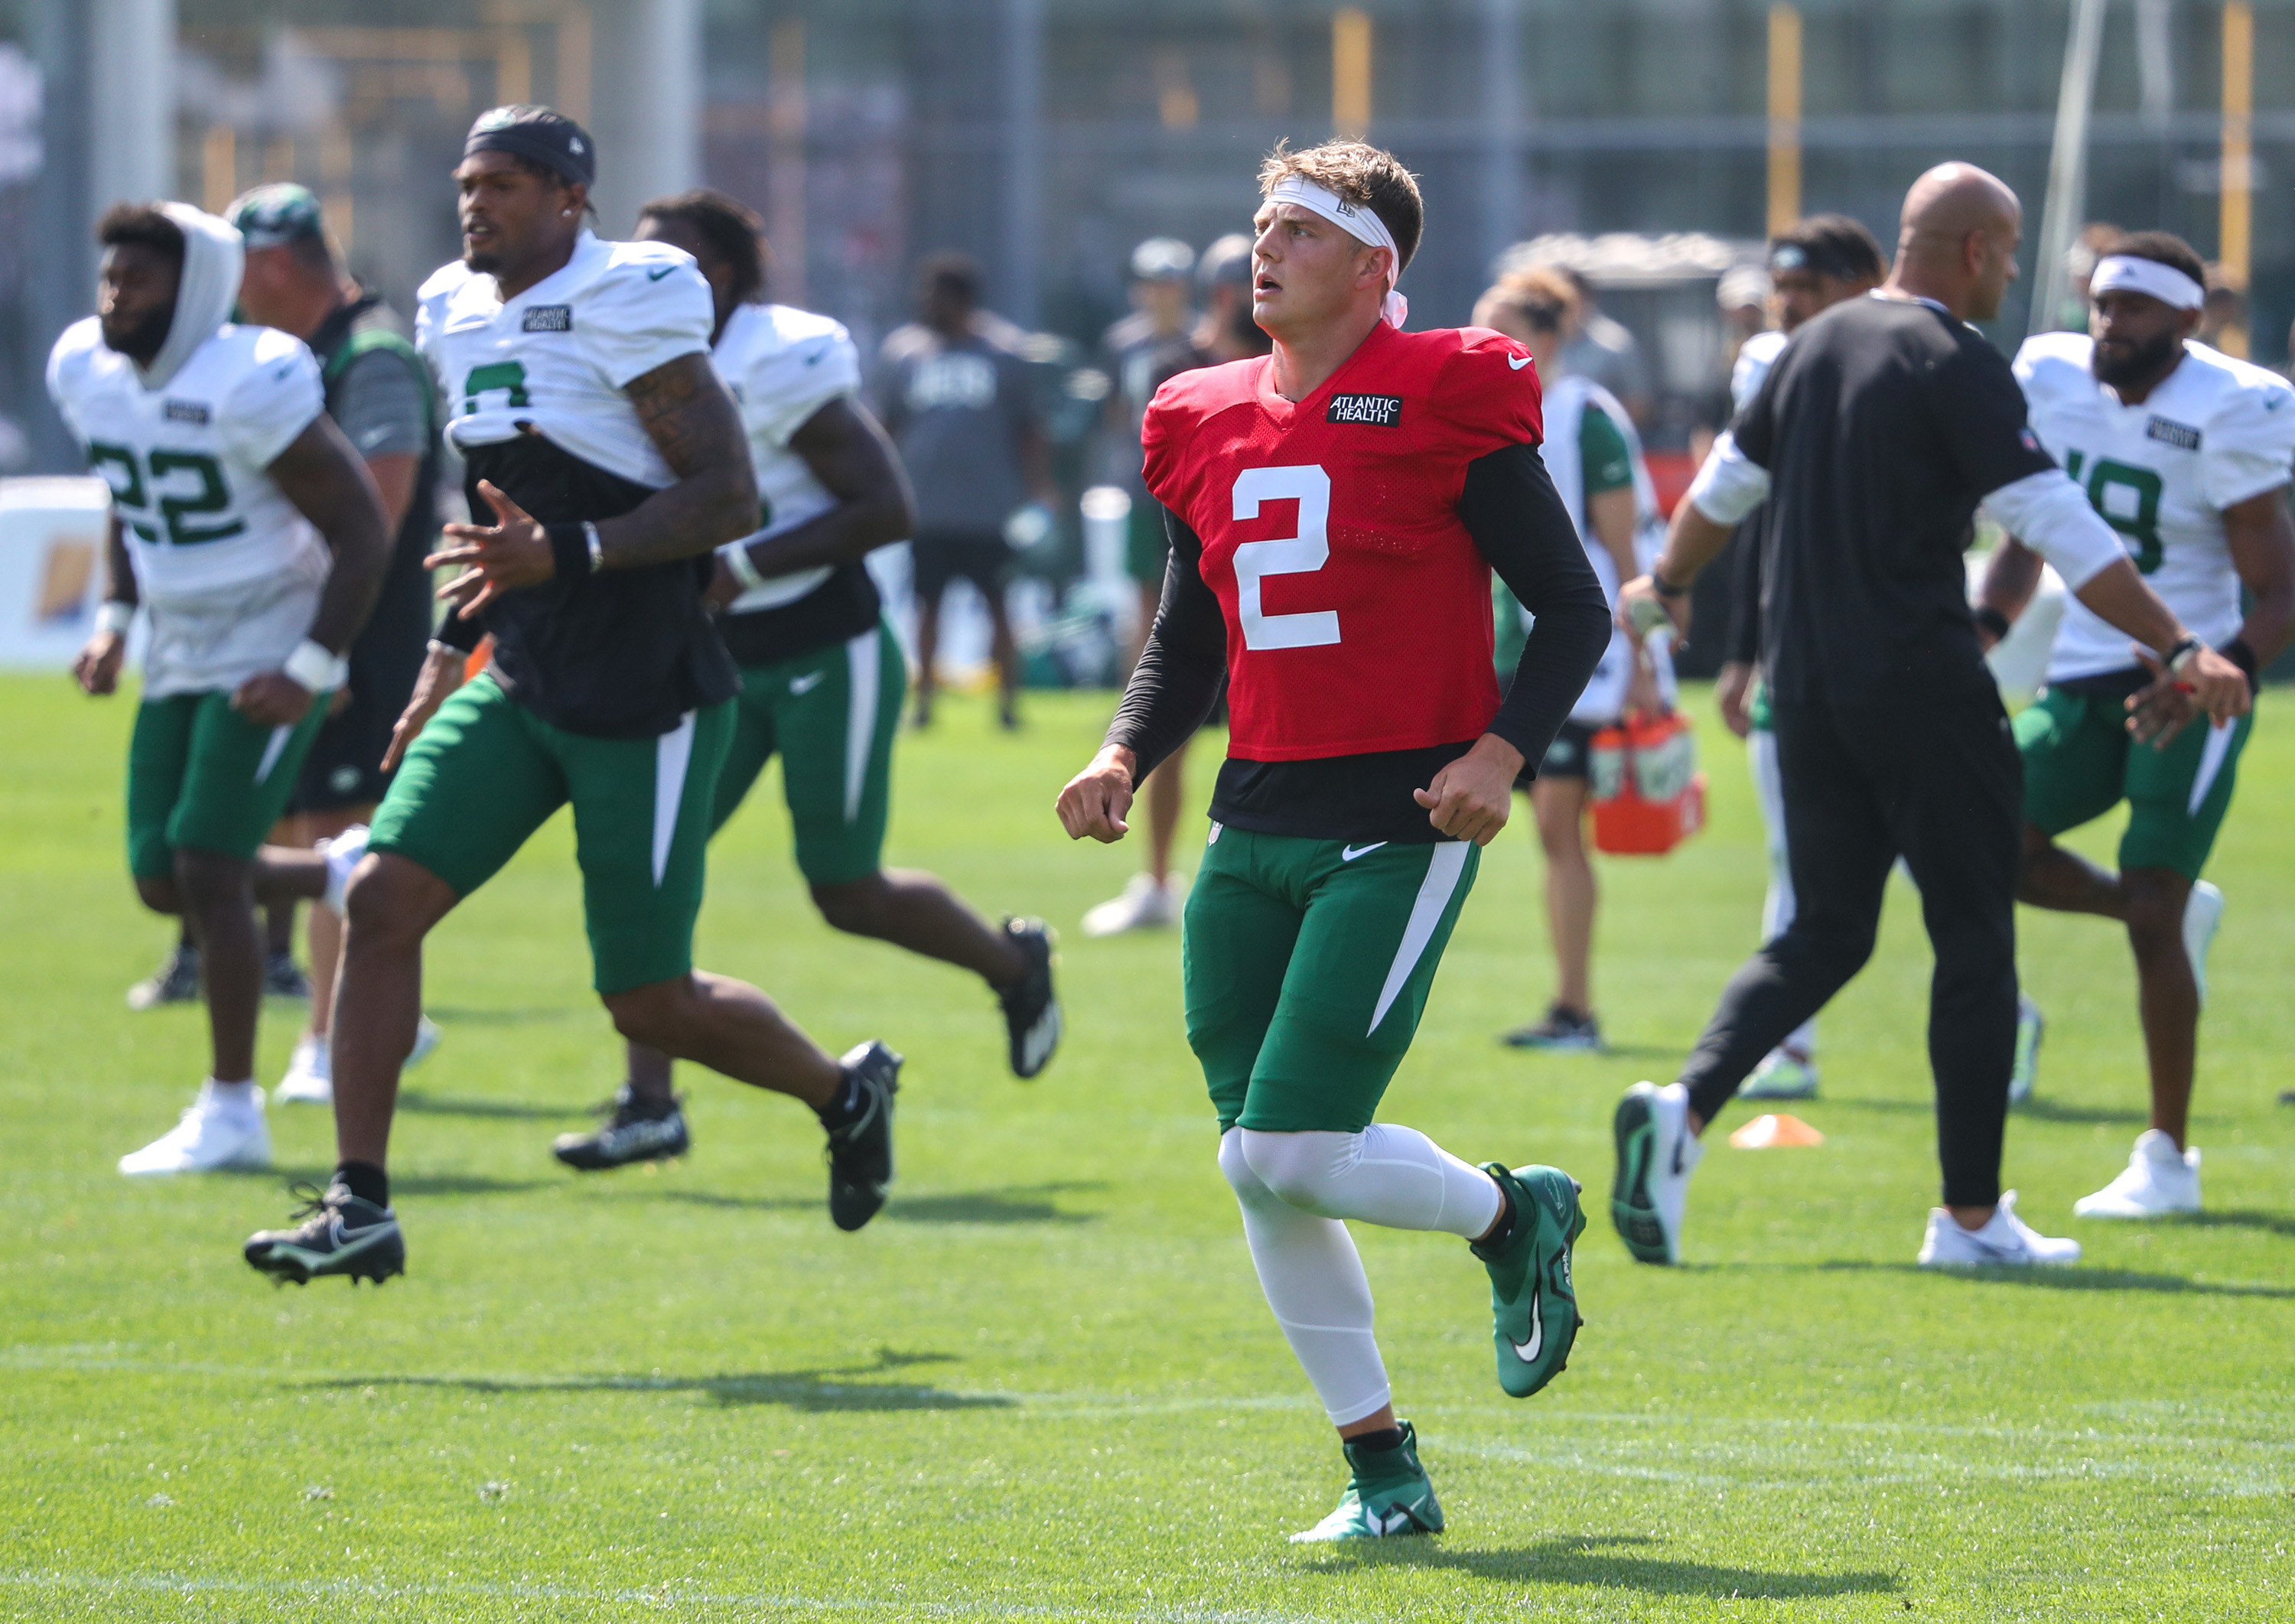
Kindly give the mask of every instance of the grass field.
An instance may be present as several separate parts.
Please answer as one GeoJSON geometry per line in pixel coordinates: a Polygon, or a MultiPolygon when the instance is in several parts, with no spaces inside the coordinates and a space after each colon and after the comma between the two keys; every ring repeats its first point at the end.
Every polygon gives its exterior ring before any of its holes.
{"type": "MultiPolygon", "coordinates": [[[[907,1053],[894,1204],[858,1236],[828,1225],[816,1127],[801,1109],[685,1067],[697,1149],[682,1164],[576,1180],[546,1150],[619,1075],[588,975],[563,818],[433,939],[428,998],[448,1039],[411,1085],[394,1148],[411,1274],[383,1290],[273,1290],[239,1261],[244,1233],[284,1217],[283,1175],[322,1176],[332,1155],[323,1112],[274,1110],[280,1174],[129,1184],[111,1163],[169,1123],[204,1067],[200,1016],[122,1008],[167,932],[135,909],[122,868],[118,785],[130,706],[81,700],[58,679],[0,681],[0,1619],[2283,1619],[2295,1615],[2295,1111],[2278,1106],[2295,1016],[2295,730],[2267,716],[2213,869],[2231,901],[2213,962],[2195,1138],[2207,1152],[2208,1217],[2147,1228],[2073,1222],[2070,1204],[2117,1170],[2142,1122],[2143,1080],[2125,944],[2097,921],[2025,916],[2025,978],[2051,1016],[2039,1102],[2011,1122],[2008,1174],[2037,1223],[2088,1245],[2081,1268],[2011,1280],[1930,1277],[1910,1265],[1936,1179],[1921,1026],[1928,961],[1909,891],[1896,886],[1876,961],[1825,1017],[1820,1150],[1711,1153],[1694,1188],[1686,1269],[1636,1268],[1602,1220],[1614,1097],[1638,1075],[1668,1078],[1755,932],[1763,864],[1741,753],[1707,720],[1713,827],[1670,861],[1609,864],[1597,986],[1615,1053],[1544,1060],[1501,1050],[1491,1035],[1540,1009],[1549,984],[1526,818],[1491,853],[1387,1111],[1467,1156],[1558,1162],[1583,1178],[1596,1214],[1576,1267],[1588,1326],[1568,1374],[1526,1404],[1495,1391],[1483,1274],[1450,1238],[1362,1231],[1401,1410],[1417,1421],[1451,1523],[1442,1538],[1308,1554],[1282,1541],[1334,1502],[1343,1473],[1324,1423],[1257,1294],[1179,1017],[1175,938],[1082,941],[1077,916],[1123,882],[1131,853],[1066,844],[1048,805],[1105,719],[1104,698],[1038,698],[1017,739],[966,703],[903,747],[891,861],[939,870],[984,909],[1040,911],[1064,927],[1068,1046],[1037,1085],[1009,1081],[992,1004],[958,973],[827,932],[796,885],[776,792],[758,795],[715,846],[700,959],[766,985],[834,1049],[877,1034],[907,1053]]],[[[284,1065],[297,1012],[274,1004],[262,1035],[265,1080],[284,1065]]]]}

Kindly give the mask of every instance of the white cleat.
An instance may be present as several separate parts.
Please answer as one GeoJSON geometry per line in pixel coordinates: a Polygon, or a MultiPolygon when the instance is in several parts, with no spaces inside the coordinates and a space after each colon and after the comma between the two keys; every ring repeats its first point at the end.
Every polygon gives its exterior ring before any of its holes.
{"type": "Polygon", "coordinates": [[[2083,1248],[2077,1240],[2042,1236],[2015,1214],[2016,1191],[2003,1192],[1993,1217],[1979,1230],[1967,1230],[1944,1208],[1932,1209],[1916,1261],[1922,1268],[2017,1267],[2071,1264],[2079,1261],[2083,1248]]]}
{"type": "Polygon", "coordinates": [[[356,824],[338,836],[317,842],[314,849],[326,860],[327,879],[323,902],[339,917],[344,914],[346,893],[353,872],[365,854],[370,835],[369,827],[356,824]]]}
{"type": "Polygon", "coordinates": [[[173,1130],[151,1144],[119,1159],[118,1171],[131,1177],[159,1176],[233,1168],[263,1168],[270,1163],[271,1147],[261,1089],[250,1087],[222,1093],[209,1078],[173,1130]]]}
{"type": "Polygon", "coordinates": [[[426,1015],[418,1017],[418,1025],[412,1047],[403,1065],[402,1070],[411,1070],[430,1057],[439,1046],[443,1036],[442,1029],[426,1015]]]}
{"type": "Polygon", "coordinates": [[[2224,905],[2224,895],[2217,885],[2201,879],[2193,885],[2185,908],[2182,926],[2184,943],[2201,1003],[2204,1004],[2207,996],[2206,963],[2209,950],[2221,919],[2224,905]]]}
{"type": "Polygon", "coordinates": [[[1611,1205],[1613,1225],[1637,1261],[1669,1266],[1678,1262],[1688,1179],[1703,1154],[1703,1143],[1688,1129],[1688,1089],[1678,1081],[1661,1088],[1645,1080],[1630,1088],[1621,1098],[1613,1121],[1618,1163],[1611,1205]]]}
{"type": "Polygon", "coordinates": [[[2195,1147],[2178,1153],[2171,1138],[2160,1130],[2148,1130],[2136,1139],[2128,1165],[2107,1187],[2076,1202],[2074,1216],[2095,1219],[2136,1220],[2201,1211],[2199,1150],[2195,1147]]]}
{"type": "Polygon", "coordinates": [[[2011,1105],[2025,1103],[2032,1097],[2036,1087],[2038,1058],[2045,1035],[2046,1023],[2040,1009],[2034,1001],[2020,993],[2016,1032],[2008,1095],[2011,1105]]]}
{"type": "Polygon", "coordinates": [[[1819,1087],[1818,1072],[1813,1058],[1780,1048],[1770,1052],[1738,1091],[1738,1098],[1755,1099],[1799,1100],[1817,1098],[1819,1087]]]}
{"type": "Polygon", "coordinates": [[[330,1105],[332,1100],[331,1049],[327,1041],[306,1032],[298,1039],[287,1070],[271,1093],[274,1102],[330,1105]]]}
{"type": "Polygon", "coordinates": [[[1091,907],[1083,917],[1082,928],[1087,937],[1103,937],[1137,930],[1167,928],[1179,921],[1185,877],[1173,872],[1162,885],[1146,873],[1133,875],[1121,896],[1091,907]]]}

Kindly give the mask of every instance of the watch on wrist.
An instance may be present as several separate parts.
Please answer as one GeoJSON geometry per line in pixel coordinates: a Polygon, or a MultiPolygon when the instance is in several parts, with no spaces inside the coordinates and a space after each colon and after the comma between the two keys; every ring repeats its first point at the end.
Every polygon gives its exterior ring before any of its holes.
{"type": "Polygon", "coordinates": [[[2186,634],[2166,652],[2162,661],[2169,673],[2180,678],[2196,659],[2204,644],[2196,635],[2186,634]]]}
{"type": "Polygon", "coordinates": [[[1654,590],[1660,598],[1667,600],[1678,600],[1689,593],[1690,586],[1684,584],[1676,584],[1667,580],[1654,566],[1649,577],[1654,590]]]}

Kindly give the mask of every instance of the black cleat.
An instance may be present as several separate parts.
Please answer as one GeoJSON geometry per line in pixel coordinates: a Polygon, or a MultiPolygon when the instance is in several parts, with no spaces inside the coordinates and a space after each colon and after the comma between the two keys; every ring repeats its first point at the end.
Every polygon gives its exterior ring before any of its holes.
{"type": "Polygon", "coordinates": [[[665,1115],[657,1106],[634,1101],[626,1081],[598,1111],[608,1121],[588,1134],[562,1134],[553,1141],[552,1155],[564,1164],[577,1171],[603,1171],[643,1162],[667,1160],[688,1154],[690,1136],[682,1112],[682,1098],[670,1101],[665,1115]]]}
{"type": "Polygon", "coordinates": [[[405,1249],[395,1212],[354,1196],[344,1184],[335,1182],[323,1191],[300,1180],[290,1188],[306,1203],[292,1216],[302,1222],[289,1229],[258,1231],[245,1243],[244,1254],[249,1265],[278,1283],[306,1284],[313,1278],[331,1275],[372,1279],[379,1285],[390,1276],[404,1273],[405,1249]]]}
{"type": "Polygon", "coordinates": [[[180,942],[149,977],[131,986],[126,996],[129,1008],[140,1011],[170,1004],[190,1002],[199,999],[200,988],[199,949],[194,945],[180,942]]]}
{"type": "Polygon", "coordinates": [[[862,1099],[862,1114],[848,1123],[828,1130],[827,1159],[829,1170],[829,1212],[836,1227],[848,1232],[860,1230],[884,1206],[894,1173],[892,1113],[902,1057],[876,1041],[858,1045],[839,1062],[847,1078],[858,1085],[862,1099]]]}
{"type": "Polygon", "coordinates": [[[310,983],[303,972],[297,965],[291,951],[282,951],[267,953],[265,975],[264,991],[265,996],[308,1001],[312,992],[310,983]]]}
{"type": "Polygon", "coordinates": [[[1028,968],[1020,980],[998,991],[1008,1024],[1009,1067],[1018,1079],[1030,1081],[1041,1073],[1052,1058],[1063,1032],[1063,1016],[1052,977],[1055,935],[1043,920],[1033,918],[1006,918],[1002,929],[1026,960],[1028,968]]]}

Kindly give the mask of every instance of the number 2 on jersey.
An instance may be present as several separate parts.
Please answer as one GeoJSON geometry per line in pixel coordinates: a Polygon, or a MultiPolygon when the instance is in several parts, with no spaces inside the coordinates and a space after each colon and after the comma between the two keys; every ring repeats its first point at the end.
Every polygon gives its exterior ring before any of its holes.
{"type": "Polygon", "coordinates": [[[2159,473],[2107,458],[2098,458],[2083,483],[2081,477],[2086,453],[2074,450],[2066,456],[2066,472],[2078,483],[2082,483],[2094,509],[2109,525],[2136,543],[2133,560],[2140,574],[2148,575],[2158,570],[2163,557],[2163,543],[2157,526],[2164,486],[2159,473]],[[2132,504],[2132,511],[2114,510],[2132,504]]]}
{"type": "Polygon", "coordinates": [[[1255,518],[1265,502],[1295,500],[1299,507],[1295,536],[1239,543],[1233,553],[1239,614],[1246,649],[1257,650],[1335,645],[1342,640],[1336,610],[1269,615],[1262,608],[1262,582],[1270,575],[1319,572],[1329,560],[1327,529],[1331,489],[1329,477],[1321,466],[1312,464],[1250,469],[1238,475],[1232,490],[1233,518],[1240,522],[1255,518]]]}

